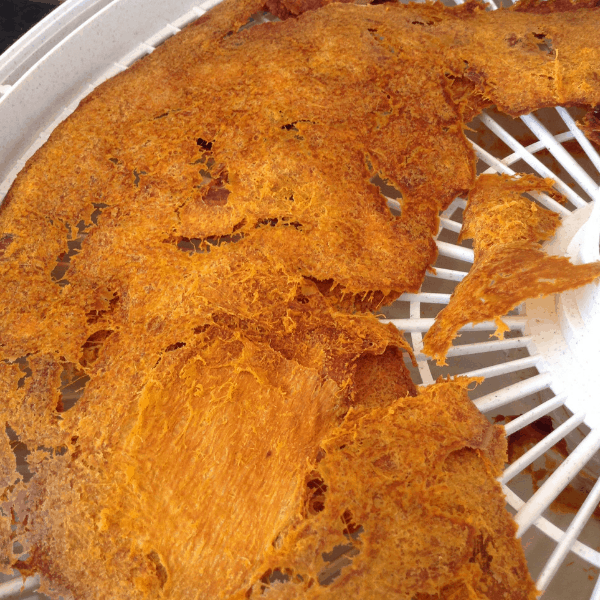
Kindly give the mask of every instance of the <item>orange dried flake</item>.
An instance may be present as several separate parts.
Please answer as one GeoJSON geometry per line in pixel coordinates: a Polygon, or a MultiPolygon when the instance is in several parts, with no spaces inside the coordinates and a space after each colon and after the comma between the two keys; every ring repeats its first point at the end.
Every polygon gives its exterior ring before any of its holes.
{"type": "Polygon", "coordinates": [[[467,206],[464,212],[459,241],[466,239],[473,239],[475,257],[476,261],[493,247],[511,242],[537,242],[549,240],[560,225],[560,215],[540,206],[521,195],[528,192],[541,191],[554,195],[557,200],[565,200],[552,189],[554,182],[549,179],[541,179],[535,176],[525,174],[520,176],[492,175],[483,175],[478,178],[476,185],[469,193],[467,206]]]}
{"type": "Polygon", "coordinates": [[[552,182],[527,175],[518,178],[496,175],[482,175],[469,194],[461,238],[474,238],[475,261],[468,275],[456,287],[448,305],[438,314],[434,324],[424,337],[424,352],[443,364],[447,352],[461,327],[469,323],[476,323],[494,319],[499,327],[496,333],[501,339],[507,328],[500,318],[526,299],[557,293],[588,284],[600,276],[600,263],[573,265],[566,257],[548,256],[537,241],[550,239],[559,225],[558,215],[520,196],[523,192],[541,190],[553,193],[551,188],[552,182]]]}

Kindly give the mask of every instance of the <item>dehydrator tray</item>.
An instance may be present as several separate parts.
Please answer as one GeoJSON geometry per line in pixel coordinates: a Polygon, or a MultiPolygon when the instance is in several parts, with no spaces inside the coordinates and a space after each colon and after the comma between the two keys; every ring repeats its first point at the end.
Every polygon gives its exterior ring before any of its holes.
{"type": "MultiPolygon", "coordinates": [[[[594,514],[600,500],[600,404],[596,398],[600,383],[597,366],[600,352],[600,295],[596,284],[557,296],[528,301],[502,319],[511,329],[503,340],[490,338],[497,325],[493,322],[465,326],[448,355],[448,367],[438,367],[422,353],[423,338],[438,311],[447,304],[455,285],[463,279],[473,261],[473,249],[457,242],[465,200],[458,197],[442,215],[437,241],[439,253],[435,274],[428,275],[419,294],[405,294],[379,316],[405,332],[416,354],[418,367],[412,371],[416,383],[430,384],[440,375],[461,374],[486,377],[472,395],[475,405],[491,419],[505,423],[508,439],[545,418],[552,425],[547,434],[510,466],[500,478],[510,510],[514,513],[531,571],[545,599],[600,600],[600,522],[594,514]],[[553,502],[568,485],[580,494],[578,510],[556,512],[553,502]],[[561,441],[568,452],[557,457],[555,448],[561,441]],[[532,481],[531,471],[547,471],[541,479],[532,481]]],[[[0,199],[5,195],[23,165],[48,138],[53,129],[74,111],[80,101],[101,83],[124,70],[217,4],[216,0],[200,3],[187,0],[67,0],[0,57],[0,199]]],[[[575,263],[599,261],[600,213],[600,156],[576,125],[577,110],[545,109],[515,121],[490,111],[479,116],[468,133],[478,157],[478,173],[528,172],[556,180],[555,188],[569,199],[564,207],[542,193],[534,200],[560,214],[564,221],[558,235],[545,246],[550,253],[569,256],[575,263]]],[[[15,577],[0,585],[0,598],[33,597],[40,580],[33,576],[24,582],[15,571],[15,577]]],[[[399,208],[393,191],[380,183],[392,210],[399,208]]],[[[267,13],[255,15],[248,26],[257,26],[273,17],[267,13]]],[[[490,11],[498,7],[490,0],[490,11]]]]}

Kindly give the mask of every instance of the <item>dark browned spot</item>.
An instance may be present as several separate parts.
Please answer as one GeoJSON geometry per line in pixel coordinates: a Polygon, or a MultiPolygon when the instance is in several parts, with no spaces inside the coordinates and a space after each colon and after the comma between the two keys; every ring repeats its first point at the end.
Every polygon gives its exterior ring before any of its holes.
{"type": "Polygon", "coordinates": [[[203,150],[205,151],[209,151],[212,149],[213,143],[212,141],[208,141],[203,139],[204,138],[199,137],[196,141],[197,145],[203,150]]]}
{"type": "Polygon", "coordinates": [[[165,567],[162,563],[158,554],[156,551],[151,551],[146,557],[153,563],[159,583],[161,588],[163,588],[168,579],[168,575],[167,571],[165,567]]]}
{"type": "Polygon", "coordinates": [[[186,346],[186,342],[177,342],[170,345],[165,348],[165,352],[170,352],[186,346]]]}
{"type": "Polygon", "coordinates": [[[226,204],[230,192],[228,189],[214,186],[215,187],[210,187],[203,199],[204,203],[210,206],[222,206],[226,204]]]}
{"type": "Polygon", "coordinates": [[[7,234],[3,234],[0,238],[0,256],[4,255],[5,251],[15,239],[15,235],[8,233],[7,234]]]}
{"type": "Polygon", "coordinates": [[[111,330],[100,330],[90,335],[82,347],[82,357],[80,361],[81,366],[86,367],[92,365],[98,358],[100,350],[106,339],[114,332],[111,330]]]}

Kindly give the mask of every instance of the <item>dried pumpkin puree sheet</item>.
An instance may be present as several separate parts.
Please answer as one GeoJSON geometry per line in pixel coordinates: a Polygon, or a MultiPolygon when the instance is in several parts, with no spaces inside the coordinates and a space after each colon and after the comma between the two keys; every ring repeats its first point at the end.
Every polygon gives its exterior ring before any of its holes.
{"type": "Polygon", "coordinates": [[[469,193],[460,239],[473,239],[475,261],[469,273],[456,287],[447,306],[438,314],[433,325],[424,337],[423,351],[442,364],[449,349],[460,328],[468,323],[496,320],[498,327],[496,335],[502,337],[507,328],[500,318],[526,299],[560,292],[587,284],[600,277],[600,263],[573,265],[566,257],[550,256],[544,252],[539,242],[550,239],[560,224],[559,215],[540,206],[520,194],[532,191],[543,191],[556,194],[552,189],[553,181],[529,175],[514,177],[503,175],[482,175],[469,193]]]}
{"type": "MultiPolygon", "coordinates": [[[[44,461],[26,491],[28,521],[23,530],[33,555],[28,563],[43,572],[57,588],[70,591],[74,597],[158,597],[162,593],[172,598],[211,597],[237,589],[248,577],[255,562],[297,508],[306,463],[315,457],[316,444],[335,420],[339,395],[334,381],[323,382],[318,372],[283,358],[267,345],[257,346],[235,332],[213,328],[199,335],[198,342],[166,353],[137,398],[120,417],[118,425],[98,433],[103,439],[101,448],[77,441],[73,455],[44,461]]],[[[93,421],[101,421],[105,406],[99,405],[86,416],[93,421]]]]}
{"type": "Polygon", "coordinates": [[[503,494],[495,478],[502,472],[506,455],[506,440],[501,427],[490,425],[469,400],[466,389],[470,379],[460,378],[419,389],[418,396],[403,398],[375,408],[351,411],[342,425],[332,430],[322,443],[322,456],[308,476],[304,510],[292,520],[264,561],[264,575],[246,592],[235,598],[334,598],[465,599],[536,598],[536,593],[515,534],[516,526],[505,509],[503,494]],[[345,550],[337,561],[342,573],[332,581],[326,581],[336,548],[345,550]],[[279,582],[269,576],[278,571],[279,582]]]}
{"type": "MultiPolygon", "coordinates": [[[[132,67],[97,88],[51,136],[18,176],[0,210],[0,269],[2,274],[0,340],[4,422],[28,448],[30,479],[14,469],[7,439],[3,440],[3,536],[21,543],[30,558],[21,561],[5,546],[3,564],[43,573],[46,589],[78,598],[223,597],[246,588],[277,537],[302,509],[306,472],[313,468],[322,442],[351,409],[377,408],[392,391],[395,399],[416,393],[400,357],[406,345],[400,334],[363,312],[419,287],[426,269],[434,262],[438,211],[474,186],[474,155],[462,131],[464,121],[492,102],[511,115],[558,103],[597,106],[600,86],[595,75],[600,49],[591,45],[600,13],[595,7],[540,15],[538,5],[491,14],[473,1],[459,7],[331,4],[284,21],[237,31],[264,3],[227,0],[132,67]],[[378,174],[402,192],[402,216],[393,217],[372,178],[378,174]],[[72,408],[62,392],[79,384],[86,389],[72,408]],[[539,50],[534,41],[542,34],[552,39],[555,56],[539,50]],[[377,393],[358,394],[362,381],[381,381],[377,393]],[[321,293],[325,281],[336,293],[321,293]]],[[[291,1],[267,7],[284,19],[315,6],[291,1]]]]}

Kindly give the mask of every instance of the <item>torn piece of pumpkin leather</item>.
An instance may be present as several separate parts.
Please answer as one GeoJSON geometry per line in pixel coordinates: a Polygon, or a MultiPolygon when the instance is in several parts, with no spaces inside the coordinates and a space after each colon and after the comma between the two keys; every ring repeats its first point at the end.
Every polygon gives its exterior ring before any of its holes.
{"type": "Polygon", "coordinates": [[[538,242],[550,239],[560,224],[559,216],[520,195],[532,191],[544,191],[555,195],[551,180],[543,180],[531,175],[512,177],[504,175],[481,175],[469,195],[460,239],[473,238],[475,260],[473,266],[464,280],[457,285],[447,306],[438,314],[433,325],[424,337],[423,352],[435,358],[439,364],[443,364],[447,352],[461,327],[469,323],[476,323],[495,319],[498,326],[497,334],[500,338],[507,329],[500,318],[526,299],[557,293],[588,284],[600,276],[600,262],[574,266],[566,257],[548,256],[538,242]]]}
{"type": "Polygon", "coordinates": [[[479,176],[474,187],[470,192],[463,216],[463,222],[458,242],[472,238],[475,261],[479,261],[491,249],[510,242],[538,242],[550,240],[560,225],[560,216],[550,210],[536,204],[522,195],[529,192],[546,192],[562,204],[565,199],[552,188],[554,182],[550,179],[542,179],[533,175],[523,174],[516,176],[493,174],[479,176]]]}
{"type": "MultiPolygon", "coordinates": [[[[72,443],[72,453],[46,458],[33,466],[35,477],[15,501],[15,514],[21,526],[18,536],[31,557],[17,565],[23,573],[41,572],[48,580],[48,592],[72,595],[76,598],[126,597],[213,598],[239,591],[254,572],[279,532],[302,507],[306,469],[315,461],[320,442],[347,411],[338,385],[315,370],[285,358],[266,344],[252,343],[239,331],[213,326],[196,335],[195,341],[165,353],[131,404],[119,405],[120,389],[106,385],[115,376],[109,368],[99,374],[88,393],[92,398],[79,420],[64,412],[66,424],[80,435],[72,443]],[[106,406],[114,407],[112,418],[106,416],[106,406]]],[[[391,347],[383,352],[390,371],[377,373],[390,398],[416,393],[399,354],[391,347]]],[[[360,405],[365,386],[372,378],[369,358],[359,358],[354,405],[360,405]]],[[[133,341],[117,333],[106,342],[108,352],[133,341]]],[[[381,406],[381,395],[365,400],[369,406],[381,406]]],[[[99,358],[107,368],[108,356],[99,358]]]]}
{"type": "Polygon", "coordinates": [[[418,389],[420,394],[367,410],[351,411],[342,425],[332,430],[321,445],[322,452],[315,466],[306,475],[305,503],[276,540],[251,589],[237,598],[289,599],[294,598],[363,599],[396,598],[400,600],[453,599],[533,600],[538,595],[528,572],[521,544],[514,538],[516,526],[505,509],[504,495],[495,478],[501,473],[507,455],[503,428],[490,425],[469,400],[466,389],[470,379],[461,378],[418,389]]]}

